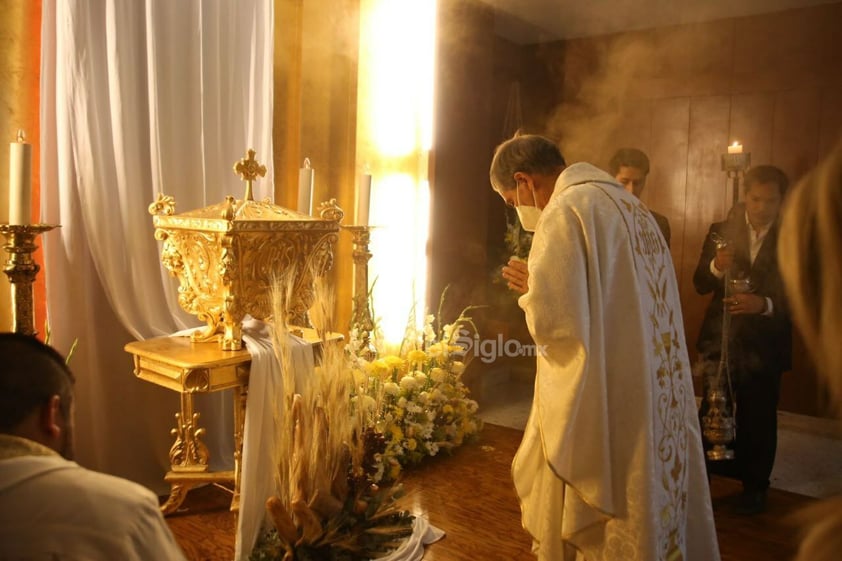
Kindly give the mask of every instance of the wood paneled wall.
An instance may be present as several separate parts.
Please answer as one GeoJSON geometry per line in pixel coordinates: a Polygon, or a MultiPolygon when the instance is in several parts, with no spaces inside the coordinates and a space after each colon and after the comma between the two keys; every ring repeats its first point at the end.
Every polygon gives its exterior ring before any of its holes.
{"type": "MultiPolygon", "coordinates": [[[[642,200],[671,220],[672,253],[681,292],[685,326],[691,353],[708,299],[696,294],[691,279],[709,223],[723,219],[731,203],[719,158],[731,141],[740,140],[756,164],[770,163],[781,167],[794,183],[832,148],[842,132],[842,50],[838,44],[838,30],[842,28],[842,2],[783,12],[522,47],[494,38],[494,18],[486,6],[471,0],[455,0],[440,7],[440,81],[437,92],[437,129],[433,183],[433,290],[460,278],[468,286],[487,286],[488,279],[477,276],[476,270],[491,271],[496,265],[486,256],[485,268],[472,256],[477,243],[493,245],[504,230],[503,207],[488,187],[487,174],[492,149],[501,139],[509,84],[520,81],[525,130],[557,138],[569,162],[585,160],[604,167],[617,147],[636,146],[648,152],[653,166],[642,200]]],[[[781,409],[807,414],[824,414],[822,393],[797,337],[795,366],[783,381],[781,409]]],[[[483,293],[474,290],[473,303],[482,303],[483,293]]]]}
{"type": "MultiPolygon", "coordinates": [[[[842,133],[842,57],[837,35],[842,26],[842,2],[770,14],[573,40],[535,47],[535,54],[557,78],[556,105],[546,116],[546,132],[559,139],[566,156],[572,161],[587,160],[604,167],[617,147],[636,146],[649,153],[653,169],[642,198],[651,208],[668,216],[672,229],[672,253],[680,286],[687,338],[692,350],[709,297],[697,295],[691,280],[709,223],[723,219],[730,205],[726,179],[720,167],[720,155],[731,141],[738,139],[751,154],[753,165],[770,163],[783,169],[794,184],[831,149],[842,133]]],[[[797,353],[793,372],[784,377],[781,404],[782,409],[809,414],[823,414],[824,401],[813,371],[802,353],[797,353]]]]}

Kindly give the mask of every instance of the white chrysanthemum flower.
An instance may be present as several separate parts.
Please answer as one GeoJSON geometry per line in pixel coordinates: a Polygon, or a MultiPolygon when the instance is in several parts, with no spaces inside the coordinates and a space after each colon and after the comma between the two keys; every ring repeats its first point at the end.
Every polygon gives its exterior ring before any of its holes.
{"type": "Polygon", "coordinates": [[[362,402],[361,404],[363,411],[371,411],[375,410],[376,406],[376,402],[374,398],[368,395],[364,395],[362,398],[362,402]]]}
{"type": "Polygon", "coordinates": [[[435,383],[439,383],[443,381],[446,377],[446,373],[443,369],[438,367],[431,368],[431,370],[429,375],[431,380],[435,383]]]}
{"type": "Polygon", "coordinates": [[[400,394],[400,388],[397,383],[392,382],[388,382],[383,385],[384,392],[389,395],[396,396],[400,394]]]}
{"type": "Polygon", "coordinates": [[[411,376],[404,376],[400,381],[400,388],[406,391],[411,391],[415,388],[417,384],[415,378],[411,376]]]}

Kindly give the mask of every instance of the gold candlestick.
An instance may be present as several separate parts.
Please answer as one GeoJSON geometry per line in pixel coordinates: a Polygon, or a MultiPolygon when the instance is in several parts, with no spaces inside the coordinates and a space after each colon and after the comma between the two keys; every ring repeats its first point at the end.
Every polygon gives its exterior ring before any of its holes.
{"type": "Polygon", "coordinates": [[[369,303],[368,262],[372,256],[369,247],[371,226],[342,226],[353,234],[354,288],[354,301],[351,324],[351,329],[356,329],[361,345],[359,350],[364,358],[369,359],[376,357],[376,350],[371,340],[371,334],[374,329],[374,325],[369,303]]]}
{"type": "Polygon", "coordinates": [[[727,153],[721,155],[721,168],[726,174],[727,178],[731,184],[731,203],[733,207],[739,200],[739,191],[742,180],[751,163],[751,153],[727,153]]]}
{"type": "Polygon", "coordinates": [[[35,243],[35,237],[42,233],[52,230],[59,225],[41,224],[19,225],[0,224],[0,231],[5,237],[7,242],[4,246],[5,251],[10,255],[4,267],[4,271],[11,283],[11,292],[13,307],[13,331],[21,334],[35,336],[37,332],[34,325],[33,283],[40,267],[32,258],[32,254],[38,247],[35,243]]]}

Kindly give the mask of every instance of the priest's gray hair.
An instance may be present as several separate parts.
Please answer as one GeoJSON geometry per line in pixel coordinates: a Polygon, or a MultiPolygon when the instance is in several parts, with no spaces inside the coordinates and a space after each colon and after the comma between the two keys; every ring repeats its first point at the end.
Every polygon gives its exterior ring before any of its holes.
{"type": "Polygon", "coordinates": [[[495,150],[490,169],[490,180],[493,188],[500,193],[515,189],[517,185],[513,175],[518,172],[533,174],[538,173],[548,175],[556,173],[567,165],[557,145],[548,138],[538,135],[516,135],[512,138],[507,140],[500,144],[495,150]]]}

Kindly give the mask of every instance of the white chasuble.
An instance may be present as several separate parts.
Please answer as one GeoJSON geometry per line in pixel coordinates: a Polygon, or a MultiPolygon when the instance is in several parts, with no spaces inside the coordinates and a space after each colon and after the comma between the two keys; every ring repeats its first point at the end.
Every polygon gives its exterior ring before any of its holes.
{"type": "Polygon", "coordinates": [[[529,290],[519,301],[538,349],[534,400],[524,436],[511,468],[521,504],[523,525],[533,538],[533,549],[541,560],[586,559],[590,561],[717,561],[719,557],[676,280],[670,254],[653,217],[637,198],[623,190],[609,175],[589,164],[570,165],[558,178],[554,192],[539,221],[528,262],[529,290]]]}

